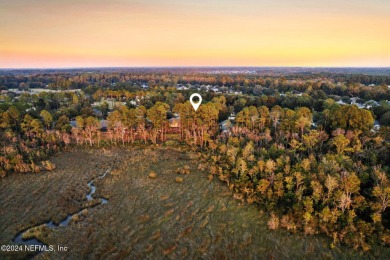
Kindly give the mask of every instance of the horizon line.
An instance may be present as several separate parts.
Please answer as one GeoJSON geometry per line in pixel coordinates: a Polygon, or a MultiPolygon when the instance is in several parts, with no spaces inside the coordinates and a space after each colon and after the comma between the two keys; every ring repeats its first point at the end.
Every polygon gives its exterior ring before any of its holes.
{"type": "Polygon", "coordinates": [[[223,66],[209,66],[205,65],[199,66],[183,66],[177,65],[179,66],[84,66],[76,67],[78,66],[72,67],[36,67],[0,67],[0,70],[44,70],[57,69],[61,70],[72,69],[122,69],[145,68],[157,68],[161,69],[168,68],[166,69],[173,68],[177,69],[184,68],[182,69],[189,68],[300,68],[315,69],[319,68],[326,69],[338,68],[363,69],[390,69],[390,66],[238,66],[233,65],[223,66]]]}

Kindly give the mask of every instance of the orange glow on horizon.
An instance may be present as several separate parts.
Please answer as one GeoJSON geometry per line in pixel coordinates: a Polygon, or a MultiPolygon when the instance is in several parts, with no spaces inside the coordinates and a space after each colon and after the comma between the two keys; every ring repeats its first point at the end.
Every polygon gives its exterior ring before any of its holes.
{"type": "MultiPolygon", "coordinates": [[[[257,6],[256,1],[247,0],[249,7],[237,7],[235,1],[227,0],[226,6],[218,5],[213,0],[208,4],[201,0],[202,5],[181,4],[176,0],[160,1],[128,1],[122,0],[110,1],[59,1],[55,3],[42,0],[40,6],[21,0],[19,5],[6,1],[0,2],[0,68],[53,67],[98,67],[121,66],[368,66],[379,67],[390,66],[390,23],[389,14],[390,8],[388,3],[375,0],[378,9],[339,13],[333,10],[301,9],[257,6]]],[[[340,7],[348,7],[348,3],[341,3],[340,7]]]]}

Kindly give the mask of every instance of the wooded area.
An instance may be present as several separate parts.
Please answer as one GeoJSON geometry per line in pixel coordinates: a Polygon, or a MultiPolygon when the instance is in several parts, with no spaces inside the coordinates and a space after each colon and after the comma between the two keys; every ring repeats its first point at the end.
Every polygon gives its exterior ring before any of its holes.
{"type": "Polygon", "coordinates": [[[352,74],[292,74],[287,76],[267,75],[233,75],[229,74],[141,72],[136,73],[114,72],[80,73],[68,73],[7,74],[0,76],[0,85],[2,90],[0,108],[0,173],[2,177],[16,173],[35,173],[45,170],[52,170],[55,166],[48,161],[51,155],[70,146],[83,145],[101,147],[137,145],[187,145],[203,155],[205,167],[210,167],[210,177],[215,176],[227,183],[237,199],[258,205],[269,213],[270,219],[268,224],[270,229],[284,228],[292,232],[302,231],[306,234],[324,233],[333,239],[333,246],[342,243],[364,250],[369,250],[372,243],[390,246],[390,212],[389,208],[390,192],[390,133],[389,76],[372,76],[352,74]],[[202,94],[203,102],[196,113],[187,99],[194,91],[202,94]],[[22,90],[38,88],[62,90],[52,93],[43,91],[35,95],[22,90]],[[351,98],[361,99],[367,105],[362,109],[351,102],[351,98]],[[374,128],[375,119],[381,123],[380,128],[374,128]],[[12,93],[11,88],[18,88],[21,94],[12,93]],[[173,118],[178,122],[177,126],[169,123],[173,118]],[[63,91],[70,89],[81,89],[76,92],[63,91]],[[188,86],[183,90],[177,90],[181,85],[188,86]],[[218,90],[213,91],[206,85],[211,85],[218,90]]]}

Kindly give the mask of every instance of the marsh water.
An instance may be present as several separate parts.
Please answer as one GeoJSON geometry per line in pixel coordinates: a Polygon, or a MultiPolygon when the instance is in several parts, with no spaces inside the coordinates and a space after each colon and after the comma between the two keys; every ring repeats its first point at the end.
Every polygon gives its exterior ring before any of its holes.
{"type": "MultiPolygon", "coordinates": [[[[268,217],[266,212],[261,212],[258,206],[254,204],[249,204],[233,198],[233,193],[216,175],[212,180],[208,180],[208,170],[202,171],[198,170],[199,162],[182,154],[168,153],[158,151],[153,157],[157,159],[140,163],[143,157],[132,157],[133,163],[129,163],[122,173],[107,181],[102,187],[103,192],[111,191],[112,197],[109,204],[97,213],[96,219],[104,218],[108,212],[112,212],[112,217],[107,219],[112,226],[119,227],[115,229],[117,234],[112,236],[118,250],[124,257],[158,259],[164,256],[173,259],[203,258],[210,259],[270,259],[299,259],[312,257],[316,259],[343,258],[381,258],[386,259],[390,256],[389,249],[382,248],[376,249],[365,255],[344,246],[330,249],[331,240],[322,235],[307,236],[298,234],[290,234],[283,230],[272,231],[268,229],[267,223],[268,217]],[[192,170],[190,174],[176,174],[174,169],[188,164],[192,170]],[[148,174],[141,174],[152,170],[158,174],[156,179],[149,178],[148,174]],[[178,175],[184,180],[179,183],[175,181],[178,175]]],[[[101,241],[100,237],[95,237],[97,242],[101,241]]]]}
{"type": "MultiPolygon", "coordinates": [[[[366,255],[345,246],[330,247],[331,240],[322,235],[307,236],[300,234],[290,234],[284,230],[270,231],[267,226],[267,212],[261,212],[257,205],[249,204],[233,198],[233,193],[216,175],[212,180],[208,180],[208,171],[198,171],[199,162],[180,152],[159,150],[151,154],[134,151],[113,155],[110,160],[115,162],[104,165],[99,165],[100,169],[117,164],[114,168],[88,182],[89,191],[85,198],[89,201],[100,201],[89,208],[87,215],[76,226],[72,224],[75,215],[82,214],[83,209],[77,213],[69,215],[59,223],[48,222],[42,223],[53,231],[47,241],[51,244],[67,245],[69,250],[66,255],[55,252],[44,252],[37,257],[56,259],[60,258],[121,259],[191,259],[195,258],[216,259],[348,259],[389,259],[390,249],[377,246],[366,255]],[[174,170],[188,164],[191,169],[191,174],[177,175],[174,170]],[[149,178],[150,171],[158,173],[156,178],[149,178]],[[182,182],[175,182],[178,176],[183,178],[182,182]]],[[[17,235],[13,241],[17,244],[32,244],[45,245],[35,237],[26,240],[22,238],[26,230],[17,235]]]]}
{"type": "MultiPolygon", "coordinates": [[[[52,221],[49,221],[42,224],[37,225],[21,232],[18,234],[16,236],[12,241],[17,244],[20,245],[35,245],[44,246],[45,244],[36,238],[34,237],[25,239],[23,238],[24,234],[30,230],[39,226],[45,226],[49,228],[64,227],[68,226],[69,222],[71,221],[74,216],[81,214],[81,212],[86,208],[83,208],[83,209],[76,213],[67,215],[66,217],[57,224],[52,221]]],[[[108,169],[104,174],[93,179],[87,183],[87,187],[88,186],[90,191],[89,192],[86,196],[87,201],[91,201],[94,199],[92,195],[95,194],[96,190],[94,183],[96,179],[102,179],[106,176],[109,171],[108,169]]],[[[104,198],[97,198],[100,202],[96,204],[92,205],[95,206],[102,204],[107,204],[108,200],[104,198]]]]}

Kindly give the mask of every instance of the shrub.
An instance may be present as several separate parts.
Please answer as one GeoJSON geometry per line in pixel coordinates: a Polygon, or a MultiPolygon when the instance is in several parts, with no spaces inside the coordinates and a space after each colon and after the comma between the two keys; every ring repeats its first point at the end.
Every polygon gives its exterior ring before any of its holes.
{"type": "Polygon", "coordinates": [[[157,178],[157,174],[153,171],[149,173],[149,178],[153,179],[157,178]]]}
{"type": "Polygon", "coordinates": [[[175,169],[177,170],[175,172],[178,174],[190,174],[190,167],[187,165],[186,165],[182,168],[175,169]]]}
{"type": "Polygon", "coordinates": [[[54,170],[56,168],[55,164],[49,161],[43,161],[42,164],[42,166],[45,170],[50,171],[54,170]]]}
{"type": "Polygon", "coordinates": [[[278,228],[279,226],[279,218],[273,213],[271,213],[271,217],[268,222],[268,225],[269,229],[274,230],[278,228]]]}

